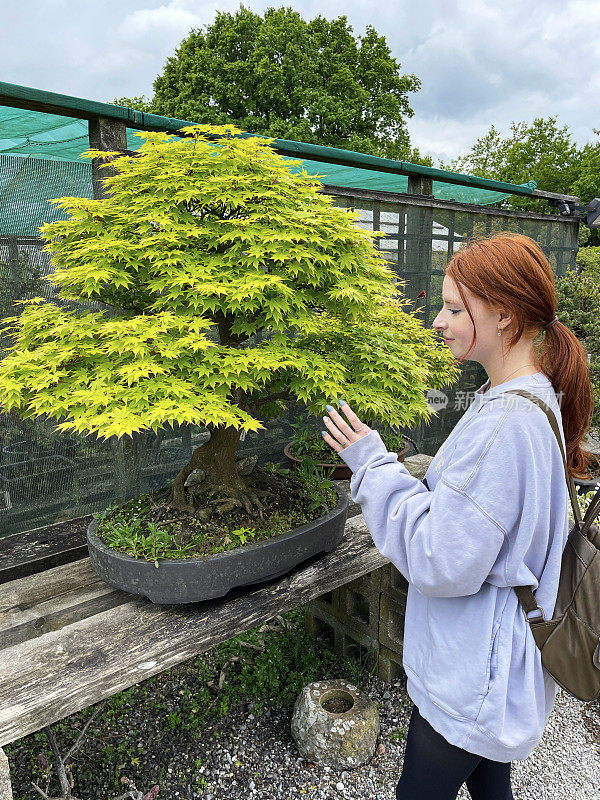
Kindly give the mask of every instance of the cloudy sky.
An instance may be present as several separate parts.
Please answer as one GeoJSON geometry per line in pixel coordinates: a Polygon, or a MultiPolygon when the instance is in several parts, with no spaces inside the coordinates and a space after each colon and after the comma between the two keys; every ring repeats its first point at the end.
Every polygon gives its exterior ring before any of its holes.
{"type": "MultiPolygon", "coordinates": [[[[276,2],[245,0],[245,5],[260,13],[268,6],[292,6],[307,20],[320,14],[332,19],[345,13],[357,36],[370,24],[384,37],[405,73],[414,73],[422,80],[422,89],[411,97],[415,115],[409,122],[412,143],[438,160],[448,160],[468,150],[476,138],[486,132],[492,123],[504,133],[513,121],[557,115],[559,125],[568,125],[578,144],[598,140],[592,129],[600,127],[600,72],[597,61],[600,50],[600,0],[399,0],[385,4],[364,0],[318,0],[283,0],[276,2]]],[[[240,0],[223,0],[218,4],[199,0],[15,0],[0,0],[0,80],[105,102],[123,96],[153,95],[152,82],[189,29],[212,23],[216,9],[236,11],[240,0]]]]}

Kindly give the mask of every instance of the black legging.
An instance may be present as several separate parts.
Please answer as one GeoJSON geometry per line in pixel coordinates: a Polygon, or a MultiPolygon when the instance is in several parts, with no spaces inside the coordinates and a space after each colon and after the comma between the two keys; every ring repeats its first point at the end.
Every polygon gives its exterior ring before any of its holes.
{"type": "Polygon", "coordinates": [[[455,800],[462,784],[466,784],[472,800],[513,800],[510,782],[511,763],[493,761],[461,749],[449,743],[420,715],[415,705],[411,714],[402,773],[396,789],[396,800],[455,800]]]}

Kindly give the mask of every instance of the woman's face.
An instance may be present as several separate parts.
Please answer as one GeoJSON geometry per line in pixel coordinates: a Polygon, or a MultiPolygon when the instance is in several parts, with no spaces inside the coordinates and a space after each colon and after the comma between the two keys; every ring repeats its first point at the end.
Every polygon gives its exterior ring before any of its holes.
{"type": "MultiPolygon", "coordinates": [[[[463,359],[468,350],[474,337],[474,326],[462,301],[455,282],[448,275],[443,278],[442,293],[444,304],[433,323],[433,328],[441,333],[455,358],[463,359]]],[[[497,311],[492,311],[485,302],[475,296],[464,286],[463,291],[469,303],[477,332],[477,341],[467,360],[479,362],[485,367],[498,356],[501,346],[501,339],[498,335],[498,323],[503,330],[509,318],[497,311]]]]}

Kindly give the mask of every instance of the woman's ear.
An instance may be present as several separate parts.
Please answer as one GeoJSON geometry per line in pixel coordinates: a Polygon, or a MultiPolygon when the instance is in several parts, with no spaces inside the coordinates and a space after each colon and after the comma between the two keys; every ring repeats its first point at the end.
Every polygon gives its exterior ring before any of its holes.
{"type": "Polygon", "coordinates": [[[498,313],[498,323],[503,331],[505,329],[512,323],[512,318],[509,312],[500,310],[498,313]]]}

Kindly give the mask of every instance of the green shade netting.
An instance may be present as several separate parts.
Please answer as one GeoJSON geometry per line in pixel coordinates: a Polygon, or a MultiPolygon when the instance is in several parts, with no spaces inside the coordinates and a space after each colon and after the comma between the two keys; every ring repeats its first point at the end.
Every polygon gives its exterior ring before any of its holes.
{"type": "MultiPolygon", "coordinates": [[[[37,236],[42,223],[66,218],[63,212],[48,203],[50,199],[65,196],[79,196],[92,197],[91,165],[88,159],[81,159],[81,154],[89,148],[88,121],[73,118],[7,107],[0,107],[0,235],[21,236],[37,236]]],[[[303,159],[302,164],[309,175],[316,175],[323,183],[337,186],[400,193],[407,193],[408,177],[394,174],[303,159]]],[[[436,198],[464,203],[486,205],[498,203],[510,195],[505,193],[433,181],[433,193],[436,198]]],[[[137,150],[144,140],[135,135],[136,130],[127,128],[128,149],[137,150]]],[[[293,167],[292,171],[298,171],[300,167],[293,167]]]]}

